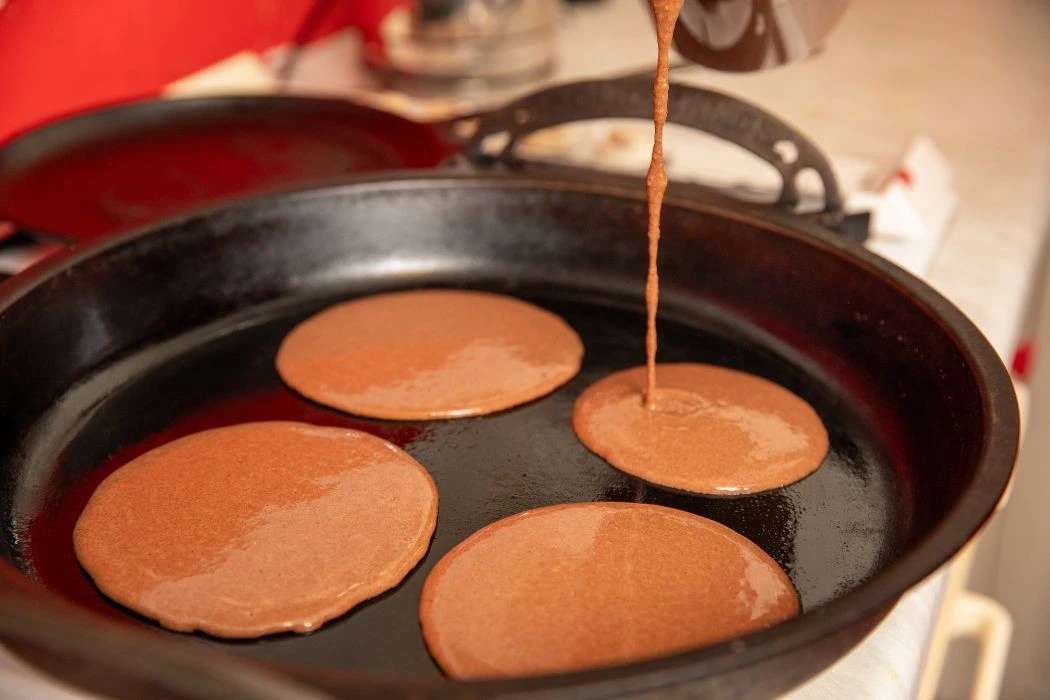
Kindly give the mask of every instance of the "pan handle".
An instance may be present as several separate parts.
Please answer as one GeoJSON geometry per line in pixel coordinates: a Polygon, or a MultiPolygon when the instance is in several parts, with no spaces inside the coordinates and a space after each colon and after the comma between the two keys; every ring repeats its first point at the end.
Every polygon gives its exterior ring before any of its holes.
{"type": "MultiPolygon", "coordinates": [[[[824,214],[841,214],[843,203],[837,180],[827,159],[809,139],[778,118],[746,102],[725,94],[702,88],[674,83],[670,88],[668,121],[700,130],[738,145],[770,164],[780,173],[782,183],[776,206],[794,211],[799,201],[797,178],[802,171],[812,169],[819,175],[824,191],[824,214]]],[[[628,78],[586,81],[556,86],[529,95],[481,117],[475,133],[463,151],[467,159],[477,167],[503,167],[514,169],[522,167],[522,162],[515,152],[521,140],[536,131],[576,121],[605,118],[653,119],[652,78],[632,76],[628,78]],[[482,149],[487,137],[502,133],[508,134],[508,142],[497,155],[490,155],[482,149]]]]}

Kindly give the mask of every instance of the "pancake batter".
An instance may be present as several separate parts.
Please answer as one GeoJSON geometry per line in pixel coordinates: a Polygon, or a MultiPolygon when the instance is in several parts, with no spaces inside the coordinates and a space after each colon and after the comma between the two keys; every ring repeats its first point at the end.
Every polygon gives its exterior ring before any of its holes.
{"type": "Polygon", "coordinates": [[[450,678],[469,679],[558,673],[637,661],[708,645],[783,621],[799,614],[799,599],[788,577],[770,557],[746,538],[713,521],[675,509],[632,503],[584,503],[546,507],[505,518],[476,532],[441,559],[423,585],[420,616],[424,638],[433,657],[450,678]]]}
{"type": "Polygon", "coordinates": [[[647,328],[646,333],[646,359],[647,377],[644,397],[647,406],[651,406],[652,394],[656,387],[656,374],[655,369],[657,345],[656,319],[659,291],[659,282],[657,262],[660,233],[661,208],[667,185],[667,178],[663,155],[663,132],[668,113],[669,81],[669,53],[674,30],[683,0],[650,0],[655,19],[658,47],[657,65],[653,91],[654,113],[654,143],[650,165],[646,180],[648,227],[647,233],[649,262],[647,274],[646,293],[647,328]]]}
{"type": "Polygon", "coordinates": [[[496,412],[542,397],[571,379],[579,369],[584,347],[576,332],[559,317],[536,306],[511,297],[476,291],[432,289],[381,294],[347,302],[327,309],[301,323],[284,339],[277,357],[277,370],[288,385],[311,400],[354,414],[384,419],[417,420],[464,417],[496,412]]]}
{"type": "Polygon", "coordinates": [[[659,365],[660,384],[653,396],[652,409],[641,402],[646,368],[638,367],[615,373],[587,388],[576,401],[573,414],[573,428],[583,444],[619,469],[654,484],[696,493],[727,495],[758,492],[783,486],[804,478],[819,467],[828,451],[828,435],[819,417],[807,403],[786,389],[760,377],[717,366],[685,363],[659,365]]]}
{"type": "Polygon", "coordinates": [[[654,90],[654,147],[646,184],[648,208],[648,268],[646,290],[646,367],[623,371],[600,381],[581,394],[574,407],[573,426],[581,441],[615,467],[655,484],[696,493],[717,494],[749,493],[785,486],[810,474],[820,466],[828,450],[827,433],[813,409],[800,398],[776,384],[748,374],[705,365],[660,365],[658,381],[656,320],[659,282],[657,264],[661,208],[667,181],[663,160],[662,138],[668,107],[668,52],[682,0],[650,0],[657,25],[658,59],[654,90]]]}
{"type": "Polygon", "coordinates": [[[74,528],[74,546],[79,561],[101,591],[115,601],[176,631],[201,631],[217,637],[243,638],[288,631],[309,632],[365,600],[396,586],[426,553],[437,519],[437,491],[428,473],[412,458],[388,442],[362,432],[290,422],[257,422],[205,431],[176,440],[136,458],[105,479],[92,496],[74,528]]]}

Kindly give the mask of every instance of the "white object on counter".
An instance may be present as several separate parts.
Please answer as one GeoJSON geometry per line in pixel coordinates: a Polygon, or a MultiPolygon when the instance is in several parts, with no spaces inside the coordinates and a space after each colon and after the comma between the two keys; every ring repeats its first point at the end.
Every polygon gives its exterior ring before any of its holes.
{"type": "Polygon", "coordinates": [[[895,698],[914,698],[919,689],[922,664],[945,585],[945,575],[939,572],[905,595],[889,615],[871,635],[847,655],[813,679],[780,700],[877,700],[895,698]]]}
{"type": "Polygon", "coordinates": [[[857,210],[869,210],[873,212],[872,226],[873,235],[868,248],[892,260],[914,274],[921,276],[928,271],[956,212],[959,200],[953,184],[951,171],[943,154],[928,135],[921,134],[913,140],[900,164],[894,169],[888,182],[877,192],[855,192],[847,202],[847,208],[857,210]]]}

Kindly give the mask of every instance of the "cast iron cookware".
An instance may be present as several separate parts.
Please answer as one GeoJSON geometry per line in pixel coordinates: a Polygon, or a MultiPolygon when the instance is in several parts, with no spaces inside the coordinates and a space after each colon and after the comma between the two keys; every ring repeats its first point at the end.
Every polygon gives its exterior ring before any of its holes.
{"type": "Polygon", "coordinates": [[[29,232],[87,241],[153,223],[202,206],[243,196],[328,184],[355,174],[374,171],[434,167],[454,150],[432,127],[343,100],[270,95],[264,96],[223,96],[170,100],[146,100],[102,108],[45,124],[13,137],[0,147],[0,219],[7,219],[29,232]]]}
{"type": "Polygon", "coordinates": [[[587,83],[543,92],[484,119],[459,168],[357,179],[338,186],[256,199],[188,216],[62,255],[3,285],[0,306],[0,552],[0,635],[28,657],[68,680],[120,697],[346,697],[419,698],[772,697],[813,676],[861,640],[907,590],[937,569],[974,535],[996,506],[1010,476],[1019,431],[1016,405],[1009,378],[995,352],[966,317],[926,285],[828,228],[843,220],[834,176],[812,145],[777,120],[733,98],[679,86],[672,89],[671,120],[730,136],[777,168],[785,178],[778,206],[745,205],[701,189],[672,188],[665,204],[661,248],[660,360],[714,362],[778,381],[811,402],[829,428],[831,451],[820,471],[797,484],[765,494],[732,498],[695,497],[641,484],[606,465],[577,442],[570,425],[571,404],[584,387],[609,373],[644,361],[645,200],[639,181],[578,172],[531,172],[514,157],[519,137],[545,125],[586,116],[651,116],[649,82],[587,83]],[[286,635],[238,643],[167,632],[100,597],[74,559],[70,530],[91,491],[107,473],[152,447],[204,428],[261,419],[287,419],[363,429],[401,445],[432,472],[441,494],[436,535],[425,559],[400,586],[307,636],[286,635]],[[468,683],[446,681],[429,658],[418,631],[417,608],[422,582],[439,557],[478,528],[510,514],[553,503],[630,499],[671,506],[716,519],[754,540],[784,566],[801,595],[805,614],[781,625],[717,645],[643,663],[551,677],[468,683]],[[272,364],[279,341],[295,323],[332,302],[379,291],[438,285],[498,290],[533,301],[563,316],[585,340],[586,356],[578,378],[546,398],[496,415],[443,422],[383,422],[346,416],[305,401],[282,386],[272,364]],[[827,187],[825,210],[804,217],[793,212],[795,176],[811,166],[827,187]],[[501,130],[510,136],[504,152],[488,157],[480,142],[501,130]],[[775,155],[790,140],[800,156],[789,163],[775,155]]]}

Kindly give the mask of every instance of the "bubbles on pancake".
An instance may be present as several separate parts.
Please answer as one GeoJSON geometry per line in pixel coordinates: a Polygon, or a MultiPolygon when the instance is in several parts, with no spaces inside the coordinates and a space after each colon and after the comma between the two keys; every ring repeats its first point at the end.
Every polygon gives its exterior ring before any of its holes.
{"type": "MultiPolygon", "coordinates": [[[[658,387],[654,391],[650,401],[649,410],[669,418],[678,418],[689,419],[696,415],[708,412],[711,408],[711,402],[700,395],[694,392],[671,388],[658,387]]],[[[644,402],[644,396],[639,398],[644,402]]]]}

